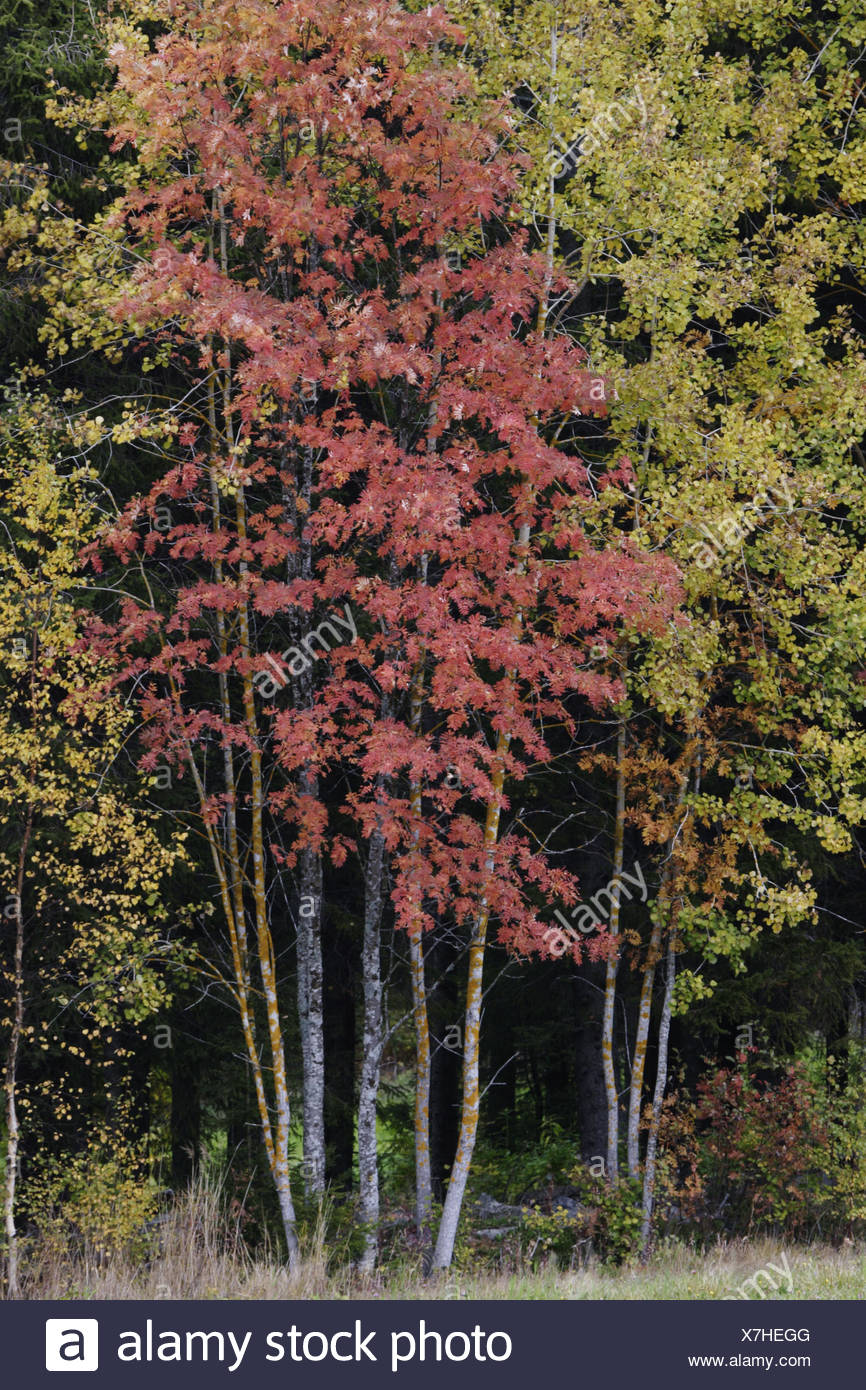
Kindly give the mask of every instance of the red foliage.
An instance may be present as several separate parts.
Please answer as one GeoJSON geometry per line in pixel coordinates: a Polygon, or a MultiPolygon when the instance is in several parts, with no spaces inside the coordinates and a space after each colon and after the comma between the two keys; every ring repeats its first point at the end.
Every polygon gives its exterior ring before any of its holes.
{"type": "Polygon", "coordinates": [[[831,1166],[829,1134],[817,1115],[816,1090],[799,1064],[790,1065],[776,1082],[751,1080],[744,1068],[746,1054],[740,1054],[741,1070],[721,1068],[698,1084],[699,1100],[695,1119],[707,1127],[701,1139],[702,1165],[708,1177],[711,1204],[721,1192],[727,1194],[727,1224],[745,1232],[761,1226],[784,1226],[801,1234],[818,1215],[826,1195],[822,1178],[831,1166]]]}
{"type": "MultiPolygon", "coordinates": [[[[547,269],[514,225],[515,168],[500,147],[508,116],[500,106],[475,123],[464,114],[468,78],[432,56],[459,36],[438,7],[410,16],[388,0],[209,1],[171,4],[172,30],[148,55],[119,47],[112,56],[132,105],[114,145],[132,144],[152,180],[128,195],[121,214],[143,260],[119,313],[137,332],[167,343],[189,386],[170,410],[181,423],[173,464],[104,537],[119,564],[148,579],[111,628],[94,624],[92,637],[116,653],[120,677],[134,680],[146,725],[147,763],[222,743],[243,751],[257,744],[269,758],[269,810],[294,831],[285,862],[305,843],[341,858],[347,848],[311,787],[340,770],[357,840],[382,822],[396,880],[393,900],[398,925],[438,910],[469,920],[485,894],[503,939],[519,952],[537,949],[545,928],[527,902],[527,885],[573,902],[577,885],[515,829],[506,828],[488,861],[482,813],[495,792],[497,734],[511,735],[504,768],[511,783],[549,756],[545,728],[572,721],[575,695],[599,708],[620,694],[588,655],[592,643],[668,620],[677,594],[673,569],[628,544],[598,550],[580,526],[587,471],[574,449],[548,443],[573,417],[605,410],[581,351],[564,337],[542,338],[532,328],[547,269]],[[242,700],[243,680],[270,671],[288,646],[347,605],[358,633],[250,716],[242,700]],[[422,730],[410,728],[406,692],[421,661],[428,674],[422,730]],[[409,780],[424,783],[422,824],[410,808],[409,780]],[[169,504],[174,525],[160,532],[155,514],[169,504]],[[227,680],[229,707],[216,694],[219,675],[227,680]],[[446,247],[477,247],[457,259],[446,247]]],[[[219,815],[224,793],[209,788],[209,806],[219,815]]],[[[623,486],[630,466],[620,459],[615,480],[623,486]]]]}

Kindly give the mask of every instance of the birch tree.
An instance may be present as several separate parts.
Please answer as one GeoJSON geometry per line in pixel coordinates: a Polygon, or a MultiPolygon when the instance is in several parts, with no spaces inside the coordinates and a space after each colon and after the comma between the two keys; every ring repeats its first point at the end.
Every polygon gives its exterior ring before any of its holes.
{"type": "MultiPolygon", "coordinates": [[[[111,670],[83,642],[82,606],[93,590],[82,569],[79,551],[97,527],[98,474],[84,459],[98,444],[102,432],[97,423],[67,418],[45,395],[21,390],[6,401],[0,417],[0,684],[3,692],[0,743],[0,872],[3,884],[0,1028],[5,1036],[4,1080],[5,1108],[4,1221],[7,1297],[21,1297],[16,1216],[21,1138],[33,1101],[18,1079],[23,1058],[46,1043],[46,1016],[69,1011],[65,1042],[71,1053],[92,1059],[101,1031],[122,1019],[139,1023],[157,1010],[167,997],[166,965],[175,954],[161,897],[175,868],[188,861],[182,833],[161,840],[152,816],[132,799],[137,788],[120,779],[118,767],[131,720],[121,701],[105,696],[111,670]],[[83,1021],[79,1038],[71,1019],[83,1021]]],[[[53,1078],[55,1125],[69,1110],[61,1062],[53,1078]]]]}

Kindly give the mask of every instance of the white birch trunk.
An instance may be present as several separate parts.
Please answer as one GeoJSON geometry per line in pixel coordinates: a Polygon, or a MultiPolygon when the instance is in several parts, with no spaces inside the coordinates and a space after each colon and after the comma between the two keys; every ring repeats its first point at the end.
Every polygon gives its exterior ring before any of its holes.
{"type": "Polygon", "coordinates": [[[645,1258],[649,1250],[655,1194],[656,1166],[660,1121],[667,1082],[670,1032],[675,975],[675,934],[671,928],[667,950],[665,992],[659,1027],[657,1071],[652,1106],[652,1115],[648,1138],[644,1173],[642,1203],[641,1253],[645,1258]]]}
{"type": "MultiPolygon", "coordinates": [[[[302,1053],[304,1182],[307,1195],[320,1201],[325,1191],[326,1165],[324,1104],[325,1084],[323,1005],[323,971],[321,933],[322,909],[322,857],[313,849],[304,849],[300,855],[300,906],[297,937],[298,976],[298,1005],[302,1053]]],[[[294,501],[292,506],[299,542],[299,552],[295,562],[299,576],[308,581],[313,579],[312,544],[306,524],[312,501],[313,451],[306,446],[302,456],[298,491],[304,505],[300,513],[294,501]]],[[[314,679],[309,667],[295,678],[295,701],[298,708],[309,710],[314,706],[314,679]]],[[[302,796],[318,797],[318,779],[313,768],[304,767],[300,775],[299,789],[302,796]]],[[[294,615],[295,642],[301,644],[304,615],[299,609],[294,615]]],[[[310,254],[315,264],[319,253],[314,245],[310,254]]]]}
{"type": "Polygon", "coordinates": [[[14,1012],[7,1057],[5,1080],[6,1122],[7,1131],[4,1206],[4,1228],[6,1244],[7,1299],[20,1298],[17,1231],[15,1219],[15,1205],[18,1175],[19,1125],[17,1110],[17,1069],[24,1017],[24,983],[23,970],[24,936],[23,899],[25,868],[33,827],[33,808],[29,806],[17,866],[15,902],[15,940],[13,974],[14,1012]]]}
{"type": "Polygon", "coordinates": [[[432,1211],[432,1182],[429,1115],[431,1077],[431,1055],[422,934],[420,930],[409,936],[410,964],[416,1049],[416,1062],[414,1120],[416,1227],[423,1258],[424,1274],[429,1273],[432,1211]]]}
{"type": "MultiPolygon", "coordinates": [[[[615,1069],[614,1046],[614,1033],[616,986],[620,957],[620,947],[617,940],[616,950],[607,957],[602,1030],[602,1055],[607,1111],[607,1181],[613,1186],[617,1185],[619,1164],[619,1100],[615,1069]]],[[[625,718],[620,721],[617,743],[617,781],[614,834],[613,877],[617,884],[612,901],[609,923],[609,933],[612,939],[618,938],[621,896],[619,884],[623,868],[625,797],[625,718]]]]}
{"type": "Polygon", "coordinates": [[[383,1033],[380,943],[384,857],[384,837],[377,829],[371,837],[365,876],[365,903],[362,966],[364,1003],[363,1046],[358,1108],[358,1145],[360,1216],[365,1239],[358,1267],[363,1273],[374,1270],[378,1251],[379,1187],[377,1127],[377,1104],[380,1076],[383,1033]]]}
{"type": "Polygon", "coordinates": [[[630,1085],[627,1133],[627,1160],[629,1176],[639,1177],[640,1157],[639,1132],[646,1054],[649,1035],[656,965],[661,942],[661,926],[657,922],[653,927],[648,950],[648,959],[644,969],[635,1039],[630,1085]]]}
{"type": "Polygon", "coordinates": [[[323,1013],[323,973],[321,939],[322,871],[320,855],[312,851],[303,851],[300,857],[300,904],[297,939],[298,967],[298,1001],[302,1055],[304,1184],[307,1195],[319,1200],[325,1191],[325,1136],[324,1113],[325,1081],[323,1013]]]}
{"type": "Polygon", "coordinates": [[[456,1154],[450,1176],[433,1258],[433,1269],[446,1269],[450,1267],[475,1143],[480,1106],[479,1067],[482,988],[486,924],[486,917],[471,946],[465,1022],[463,1065],[463,1101],[461,1125],[456,1154]]]}

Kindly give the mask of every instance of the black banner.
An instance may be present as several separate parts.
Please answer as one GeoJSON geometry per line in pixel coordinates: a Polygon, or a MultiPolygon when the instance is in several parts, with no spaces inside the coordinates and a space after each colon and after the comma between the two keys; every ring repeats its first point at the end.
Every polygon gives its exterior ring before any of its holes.
{"type": "Polygon", "coordinates": [[[259,1390],[290,1384],[298,1390],[447,1387],[451,1390],[544,1390],[554,1377],[565,1376],[571,1385],[594,1383],[619,1390],[634,1376],[641,1387],[692,1387],[729,1381],[829,1385],[862,1364],[863,1305],[852,1302],[739,1301],[697,1302],[380,1302],[149,1302],[0,1304],[3,1356],[0,1385],[56,1388],[56,1374],[76,1371],[96,1386],[135,1390],[139,1387],[254,1387],[259,1390]]]}

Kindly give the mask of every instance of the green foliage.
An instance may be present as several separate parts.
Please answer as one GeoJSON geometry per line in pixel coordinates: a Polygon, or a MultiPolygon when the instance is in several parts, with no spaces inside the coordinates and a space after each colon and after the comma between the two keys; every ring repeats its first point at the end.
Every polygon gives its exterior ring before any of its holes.
{"type": "Polygon", "coordinates": [[[595,1249],[602,1260],[617,1265],[632,1256],[637,1250],[641,1221],[641,1180],[622,1174],[614,1187],[600,1176],[592,1174],[581,1164],[571,1174],[579,1199],[587,1209],[587,1229],[595,1249]]]}
{"type": "Polygon", "coordinates": [[[498,1200],[510,1203],[520,1202],[534,1191],[566,1182],[574,1162],[575,1136],[554,1119],[548,1117],[543,1120],[539,1140],[511,1149],[486,1142],[480,1142],[472,1171],[472,1191],[476,1193],[487,1192],[498,1200]]]}
{"type": "Polygon", "coordinates": [[[16,880],[19,850],[26,841],[21,903],[29,935],[51,927],[57,960],[40,970],[41,994],[57,972],[55,1004],[85,1015],[99,1028],[119,1019],[136,1024],[153,1014],[166,998],[165,972],[159,965],[171,953],[161,892],[168,876],[186,860],[183,833],[174,833],[168,846],[157,829],[156,816],[132,800],[140,788],[125,784],[118,767],[132,723],[121,702],[108,692],[109,668],[83,640],[82,609],[90,597],[91,578],[85,572],[80,553],[98,525],[95,471],[80,458],[94,444],[93,427],[67,415],[44,393],[24,392],[10,396],[0,415],[0,520],[5,540],[0,556],[0,874],[7,896],[16,880]]]}
{"type": "Polygon", "coordinates": [[[602,1177],[591,1173],[582,1163],[571,1170],[571,1184],[580,1205],[580,1211],[572,1212],[561,1202],[550,1204],[548,1209],[536,1201],[525,1209],[521,1229],[521,1248],[532,1266],[545,1256],[553,1256],[562,1264],[572,1266],[591,1252],[605,1264],[619,1265],[637,1252],[641,1225],[641,1182],[623,1175],[614,1187],[602,1177]]]}
{"type": "Polygon", "coordinates": [[[812,930],[815,918],[814,858],[845,854],[864,815],[863,666],[866,659],[866,594],[863,559],[866,494],[861,447],[866,427],[866,365],[859,322],[863,253],[858,221],[837,195],[862,157],[864,119],[857,102],[862,16],[847,2],[812,15],[804,26],[787,11],[727,0],[653,7],[559,0],[451,1],[449,8],[468,29],[467,56],[485,93],[524,92],[514,116],[513,141],[528,156],[523,191],[526,221],[570,280],[557,323],[578,333],[607,388],[609,416],[598,428],[575,427],[598,490],[597,536],[630,536],[639,548],[667,554],[681,566],[686,590],[684,620],[642,642],[625,632],[604,660],[628,688],[628,819],[639,828],[648,855],[676,884],[680,949],[676,1007],[681,1013],[713,995],[721,962],[741,973],[760,934],[812,930]],[[568,178],[549,177],[559,155],[581,135],[579,159],[568,178]]]}
{"type": "Polygon", "coordinates": [[[525,1209],[520,1231],[522,1252],[533,1269],[545,1258],[554,1257],[561,1266],[572,1267],[577,1260],[581,1244],[588,1244],[583,1217],[575,1215],[562,1205],[557,1205],[549,1212],[544,1211],[540,1204],[534,1203],[525,1209]]]}

